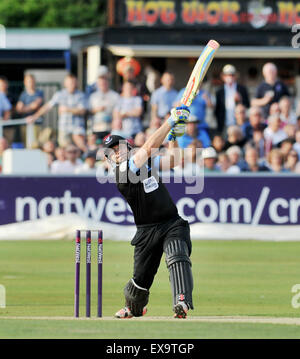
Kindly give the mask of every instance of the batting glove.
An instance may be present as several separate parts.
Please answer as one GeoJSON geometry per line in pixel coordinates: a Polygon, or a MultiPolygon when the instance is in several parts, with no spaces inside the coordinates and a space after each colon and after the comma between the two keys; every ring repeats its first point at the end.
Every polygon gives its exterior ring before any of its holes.
{"type": "Polygon", "coordinates": [[[168,141],[175,141],[176,139],[176,137],[180,137],[184,135],[186,126],[186,122],[183,120],[179,120],[175,126],[171,129],[168,135],[168,141]]]}
{"type": "Polygon", "coordinates": [[[173,128],[179,121],[183,121],[184,123],[188,120],[190,113],[190,111],[187,106],[181,105],[183,106],[177,107],[176,108],[171,110],[171,115],[168,120],[168,122],[171,128],[173,128]]]}

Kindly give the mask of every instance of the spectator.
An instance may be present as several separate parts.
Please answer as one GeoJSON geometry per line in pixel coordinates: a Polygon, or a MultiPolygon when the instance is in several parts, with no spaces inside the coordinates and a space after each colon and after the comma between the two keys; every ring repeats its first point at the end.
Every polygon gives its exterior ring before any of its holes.
{"type": "MultiPolygon", "coordinates": [[[[1,78],[0,76],[0,120],[6,121],[10,119],[11,115],[12,105],[7,96],[7,82],[6,78],[2,76],[1,78]]],[[[10,144],[13,142],[15,134],[15,128],[11,127],[4,127],[4,136],[9,143],[10,144]]]]}
{"type": "MultiPolygon", "coordinates": [[[[24,77],[24,90],[21,94],[16,105],[16,112],[20,117],[24,117],[29,116],[33,114],[42,106],[44,97],[43,91],[36,89],[36,84],[35,77],[31,74],[26,74],[24,77]]],[[[19,126],[21,138],[22,143],[26,144],[26,126],[19,126]]],[[[36,138],[39,132],[40,126],[34,126],[34,134],[36,138]]],[[[35,123],[40,125],[42,123],[41,119],[35,123]]]]}
{"type": "Polygon", "coordinates": [[[284,96],[280,99],[279,104],[281,121],[286,124],[290,124],[295,125],[297,119],[295,111],[293,111],[290,98],[288,96],[284,96]]]}
{"type": "Polygon", "coordinates": [[[230,162],[232,166],[236,166],[235,165],[239,167],[241,171],[243,171],[246,165],[246,163],[242,157],[242,151],[240,147],[238,146],[231,146],[231,147],[227,149],[226,154],[228,155],[230,162]]]}
{"type": "Polygon", "coordinates": [[[109,82],[108,75],[104,70],[98,73],[97,86],[97,91],[93,92],[89,98],[89,110],[92,115],[92,128],[93,132],[97,133],[98,137],[102,139],[106,136],[111,132],[111,126],[113,110],[118,103],[119,98],[119,94],[109,88],[109,82]]]}
{"type": "Polygon", "coordinates": [[[285,162],[287,159],[287,157],[289,153],[293,148],[293,145],[294,141],[290,139],[287,138],[281,142],[279,148],[280,146],[281,153],[283,154],[284,160],[285,162]]]}
{"type": "Polygon", "coordinates": [[[51,172],[51,167],[53,162],[55,161],[55,157],[53,153],[49,152],[47,154],[46,152],[47,160],[48,168],[51,172]]]}
{"type": "Polygon", "coordinates": [[[143,110],[142,97],[134,95],[136,89],[134,83],[128,81],[123,84],[121,97],[119,100],[117,105],[114,110],[113,114],[112,133],[121,135],[126,138],[134,137],[138,132],[142,131],[142,127],[141,118],[143,110]]]}
{"type": "Polygon", "coordinates": [[[287,135],[288,139],[292,140],[293,141],[295,140],[296,130],[296,126],[292,124],[289,124],[285,125],[283,129],[284,131],[287,135]]]}
{"type": "Polygon", "coordinates": [[[289,92],[286,86],[278,79],[277,74],[277,68],[275,64],[269,62],[264,65],[262,70],[264,81],[258,86],[255,97],[252,101],[252,106],[257,106],[262,108],[263,113],[263,117],[266,119],[269,115],[270,106],[272,103],[277,102],[284,96],[289,96],[289,92]]]}
{"type": "Polygon", "coordinates": [[[77,79],[74,75],[70,74],[64,78],[64,89],[55,93],[51,100],[44,105],[36,112],[27,118],[29,123],[35,122],[39,118],[51,110],[56,105],[58,105],[59,118],[58,123],[58,142],[60,146],[64,147],[73,142],[80,150],[84,152],[86,151],[85,136],[85,121],[84,117],[86,113],[86,108],[85,97],[83,93],[77,89],[77,79]]]}
{"type": "MultiPolygon", "coordinates": [[[[208,126],[206,122],[205,123],[206,113],[206,109],[207,107],[212,108],[213,106],[210,97],[208,93],[202,89],[200,89],[198,93],[190,106],[189,105],[190,114],[193,115],[198,118],[199,122],[198,127],[200,128],[198,129],[203,129],[207,130],[208,126]]],[[[186,88],[184,88],[179,91],[174,106],[180,106],[181,104],[181,99],[184,93],[185,89],[186,88]]]]}
{"type": "Polygon", "coordinates": [[[179,147],[184,148],[188,147],[189,144],[195,139],[200,140],[203,146],[204,147],[209,147],[210,145],[210,139],[206,131],[204,130],[199,130],[198,123],[199,123],[198,119],[194,116],[190,115],[186,126],[186,130],[185,134],[177,139],[179,147]]]}
{"type": "Polygon", "coordinates": [[[89,133],[87,137],[87,151],[97,151],[99,147],[98,143],[98,139],[96,134],[94,133],[89,133]]]}
{"type": "Polygon", "coordinates": [[[57,147],[55,150],[55,160],[62,162],[64,162],[66,159],[65,153],[65,149],[61,147],[57,147]]]}
{"type": "Polygon", "coordinates": [[[24,77],[24,91],[22,92],[16,105],[16,109],[17,113],[23,117],[28,116],[33,114],[42,106],[43,102],[44,95],[42,90],[36,89],[36,84],[35,77],[31,74],[26,74],[24,77]]]}
{"type": "Polygon", "coordinates": [[[264,136],[267,143],[267,147],[270,148],[273,146],[278,146],[283,140],[287,138],[287,135],[284,130],[280,129],[280,127],[281,121],[279,116],[277,115],[273,115],[268,118],[268,126],[264,131],[264,136]]]}
{"type": "Polygon", "coordinates": [[[245,145],[247,141],[246,137],[244,137],[243,133],[240,127],[236,125],[231,125],[233,126],[229,126],[227,130],[227,139],[225,143],[224,148],[225,151],[232,146],[239,146],[241,149],[245,145]]]}
{"type": "Polygon", "coordinates": [[[276,115],[280,116],[281,112],[279,105],[279,103],[275,102],[270,105],[269,115],[271,116],[276,115]]]}
{"type": "Polygon", "coordinates": [[[183,172],[184,176],[191,176],[189,177],[195,176],[199,176],[201,172],[201,168],[198,163],[200,159],[200,154],[199,149],[202,148],[202,144],[199,140],[195,139],[188,145],[186,155],[185,154],[184,168],[183,172]]]}
{"type": "Polygon", "coordinates": [[[8,144],[7,140],[3,137],[1,138],[0,139],[0,174],[2,171],[3,163],[2,159],[3,155],[3,152],[9,147],[8,144]]]}
{"type": "MultiPolygon", "coordinates": [[[[156,122],[160,124],[165,117],[171,110],[176,99],[178,92],[174,88],[175,79],[173,74],[169,72],[165,72],[162,76],[161,81],[162,86],[153,92],[151,98],[151,122],[156,122]]],[[[151,128],[153,126],[150,124],[151,128]]]]}
{"type": "Polygon", "coordinates": [[[14,100],[13,96],[10,95],[9,90],[9,84],[8,79],[4,76],[0,76],[0,93],[4,94],[10,103],[11,104],[13,105],[14,104],[14,100]]]}
{"type": "Polygon", "coordinates": [[[204,162],[204,172],[206,173],[219,172],[219,169],[217,165],[216,166],[217,158],[217,154],[214,148],[212,147],[208,147],[203,150],[202,154],[204,162]]]}
{"type": "Polygon", "coordinates": [[[139,148],[143,146],[146,141],[146,135],[145,133],[141,131],[142,132],[137,133],[134,139],[134,146],[139,148]]]}
{"type": "Polygon", "coordinates": [[[50,141],[45,142],[42,147],[43,152],[48,153],[46,154],[51,154],[55,155],[55,144],[54,142],[49,140],[50,141]]]}
{"type": "Polygon", "coordinates": [[[52,163],[51,168],[51,173],[56,174],[72,174],[76,173],[77,168],[78,168],[82,165],[82,161],[78,158],[80,153],[79,149],[75,146],[71,144],[67,146],[65,153],[66,159],[65,161],[57,160],[52,163]]]}
{"type": "Polygon", "coordinates": [[[236,68],[232,65],[229,64],[224,66],[222,73],[222,80],[224,81],[224,85],[216,92],[216,101],[215,114],[217,121],[217,128],[220,133],[223,133],[224,129],[229,126],[236,124],[235,117],[235,107],[238,103],[242,103],[245,107],[249,108],[249,98],[247,89],[242,85],[237,83],[236,68]]]}
{"type": "Polygon", "coordinates": [[[270,169],[273,172],[278,172],[276,173],[283,172],[289,172],[288,170],[283,167],[284,162],[284,158],[283,155],[280,150],[275,148],[270,151],[267,157],[269,170],[270,169]]]}
{"type": "Polygon", "coordinates": [[[265,156],[265,142],[264,133],[262,128],[258,128],[253,131],[253,136],[251,140],[247,142],[247,145],[251,145],[250,146],[255,148],[258,154],[259,159],[260,158],[264,158],[265,156]]]}
{"type": "Polygon", "coordinates": [[[246,164],[244,168],[243,169],[244,172],[265,172],[269,171],[268,167],[262,164],[259,164],[258,159],[259,161],[259,156],[258,151],[254,148],[250,146],[246,148],[245,154],[245,158],[246,164]]]}
{"type": "Polygon", "coordinates": [[[218,157],[218,161],[217,165],[222,173],[223,172],[230,174],[236,174],[240,173],[240,168],[236,165],[232,165],[228,156],[225,152],[221,152],[218,157]]]}
{"type": "Polygon", "coordinates": [[[296,150],[297,154],[298,152],[299,159],[300,157],[300,129],[298,129],[295,134],[295,142],[293,146],[293,149],[296,150]]]}
{"type": "Polygon", "coordinates": [[[284,164],[284,168],[288,171],[292,172],[296,172],[296,167],[299,159],[298,154],[295,150],[292,149],[288,154],[286,160],[284,164]]]}
{"type": "Polygon", "coordinates": [[[248,140],[252,139],[253,135],[253,132],[256,130],[264,130],[267,126],[264,122],[261,108],[257,107],[251,107],[249,110],[249,122],[250,126],[248,126],[245,130],[245,135],[248,140]]]}
{"type": "Polygon", "coordinates": [[[96,162],[96,152],[94,151],[88,151],[84,156],[84,163],[79,166],[75,169],[75,173],[78,174],[86,174],[95,175],[97,171],[97,167],[95,166],[96,162]]]}
{"type": "Polygon", "coordinates": [[[223,152],[225,144],[225,142],[222,136],[218,135],[215,135],[212,140],[212,147],[214,147],[214,148],[218,154],[222,152],[223,152]]]}
{"type": "MultiPolygon", "coordinates": [[[[90,85],[87,85],[85,90],[86,98],[89,98],[91,94],[99,90],[97,81],[90,85]]],[[[103,65],[100,65],[97,72],[97,76],[104,76],[108,78],[110,77],[110,74],[107,66],[103,65]]]]}

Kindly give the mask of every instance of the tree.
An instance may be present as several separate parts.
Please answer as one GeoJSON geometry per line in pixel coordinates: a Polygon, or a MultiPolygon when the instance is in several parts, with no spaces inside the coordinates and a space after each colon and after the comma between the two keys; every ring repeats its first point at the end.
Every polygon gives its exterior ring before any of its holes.
{"type": "Polygon", "coordinates": [[[90,28],[102,26],[106,24],[106,0],[6,0],[0,2],[0,23],[6,27],[29,28],[33,28],[37,27],[42,28],[83,28],[81,27],[90,28]]]}

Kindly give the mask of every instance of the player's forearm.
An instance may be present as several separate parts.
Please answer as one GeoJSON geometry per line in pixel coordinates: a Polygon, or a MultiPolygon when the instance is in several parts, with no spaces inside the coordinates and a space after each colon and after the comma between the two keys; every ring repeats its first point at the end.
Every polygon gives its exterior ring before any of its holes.
{"type": "Polygon", "coordinates": [[[148,156],[150,156],[153,149],[159,149],[160,147],[164,141],[171,128],[171,127],[168,122],[169,121],[165,121],[163,125],[153,133],[145,143],[142,148],[147,151],[148,156]]]}
{"type": "Polygon", "coordinates": [[[51,108],[50,104],[48,103],[45,104],[45,105],[40,108],[37,112],[35,112],[33,116],[32,116],[34,120],[36,120],[40,117],[47,113],[51,108]]]}

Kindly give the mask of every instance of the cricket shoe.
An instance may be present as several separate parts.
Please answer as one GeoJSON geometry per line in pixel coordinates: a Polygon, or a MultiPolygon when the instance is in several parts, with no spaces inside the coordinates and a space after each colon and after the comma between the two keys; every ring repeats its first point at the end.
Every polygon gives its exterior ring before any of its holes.
{"type": "MultiPolygon", "coordinates": [[[[115,318],[122,319],[129,319],[133,317],[133,315],[130,309],[126,305],[125,307],[121,309],[115,314],[115,318]]],[[[144,307],[142,315],[143,316],[147,313],[147,309],[148,308],[144,307]]]]}
{"type": "Polygon", "coordinates": [[[185,319],[187,316],[188,311],[188,307],[186,303],[182,301],[179,301],[174,307],[174,309],[173,309],[175,313],[174,316],[174,318],[185,319]]]}

